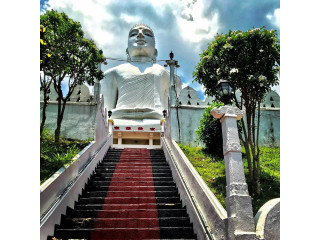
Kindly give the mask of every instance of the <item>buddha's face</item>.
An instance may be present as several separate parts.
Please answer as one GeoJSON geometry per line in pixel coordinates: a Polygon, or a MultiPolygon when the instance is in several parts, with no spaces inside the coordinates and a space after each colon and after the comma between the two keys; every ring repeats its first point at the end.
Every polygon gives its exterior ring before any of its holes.
{"type": "Polygon", "coordinates": [[[134,57],[148,57],[154,59],[155,59],[156,55],[157,55],[157,51],[155,48],[155,39],[152,31],[148,27],[141,25],[134,27],[129,33],[128,40],[128,47],[127,52],[131,58],[134,57]]]}

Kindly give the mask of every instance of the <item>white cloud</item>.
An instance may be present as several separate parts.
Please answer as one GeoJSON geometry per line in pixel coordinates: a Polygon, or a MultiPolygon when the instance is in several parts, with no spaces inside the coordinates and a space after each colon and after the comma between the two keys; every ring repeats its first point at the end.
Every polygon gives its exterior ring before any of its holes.
{"type": "Polygon", "coordinates": [[[130,15],[123,13],[121,13],[120,18],[121,20],[122,18],[125,22],[133,24],[137,23],[137,22],[141,21],[139,17],[130,15]]]}
{"type": "Polygon", "coordinates": [[[211,18],[204,17],[205,5],[204,1],[200,0],[196,2],[187,1],[187,3],[181,11],[181,15],[177,18],[177,22],[179,27],[180,33],[183,39],[193,43],[198,43],[204,40],[207,40],[211,38],[216,34],[219,28],[218,19],[218,13],[214,13],[211,18]]]}
{"type": "Polygon", "coordinates": [[[271,21],[272,24],[276,26],[280,29],[280,8],[276,8],[278,9],[275,9],[273,14],[270,14],[266,15],[266,18],[271,21]]]}
{"type": "Polygon", "coordinates": [[[189,84],[187,83],[183,83],[182,85],[182,89],[188,86],[189,84]]]}
{"type": "MultiPolygon", "coordinates": [[[[147,0],[124,1],[118,0],[53,0],[49,0],[50,7],[60,12],[65,12],[68,16],[76,21],[80,22],[87,38],[92,38],[96,43],[98,48],[103,50],[105,56],[111,58],[119,58],[126,59],[127,40],[129,29],[136,23],[142,22],[148,25],[153,29],[156,39],[156,46],[158,50],[158,60],[163,59],[168,59],[168,54],[172,50],[181,67],[178,71],[179,76],[183,78],[183,86],[189,85],[204,94],[204,87],[197,83],[192,83],[192,73],[195,69],[197,63],[200,59],[199,54],[206,48],[208,43],[212,41],[215,34],[223,28],[229,28],[221,23],[217,2],[213,9],[210,0],[163,0],[159,1],[147,0]],[[211,5],[211,9],[207,8],[211,5]]],[[[267,15],[265,21],[270,21],[279,26],[280,22],[280,9],[275,9],[273,14],[267,15]]],[[[123,62],[108,60],[108,66],[101,66],[104,71],[123,62]]]]}

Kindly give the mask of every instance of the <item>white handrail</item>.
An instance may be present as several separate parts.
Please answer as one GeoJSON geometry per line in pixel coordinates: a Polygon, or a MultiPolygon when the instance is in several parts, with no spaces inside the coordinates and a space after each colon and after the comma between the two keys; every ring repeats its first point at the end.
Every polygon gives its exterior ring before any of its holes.
{"type": "Polygon", "coordinates": [[[92,142],[75,157],[73,163],[60,169],[40,187],[40,233],[41,239],[47,239],[47,235],[53,235],[55,224],[59,224],[61,219],[61,214],[65,214],[68,207],[74,208],[74,204],[78,197],[98,163],[102,160],[104,156],[113,143],[113,135],[108,133],[108,128],[106,122],[106,117],[102,95],[100,95],[100,100],[97,104],[96,125],[96,130],[95,141],[92,142]]]}
{"type": "Polygon", "coordinates": [[[211,191],[198,173],[194,168],[188,159],[174,140],[170,140],[165,138],[162,138],[164,152],[169,163],[174,177],[178,187],[184,205],[187,205],[187,209],[196,232],[199,239],[211,239],[211,234],[218,239],[226,239],[226,233],[227,229],[226,227],[227,213],[221,204],[211,191]]]}

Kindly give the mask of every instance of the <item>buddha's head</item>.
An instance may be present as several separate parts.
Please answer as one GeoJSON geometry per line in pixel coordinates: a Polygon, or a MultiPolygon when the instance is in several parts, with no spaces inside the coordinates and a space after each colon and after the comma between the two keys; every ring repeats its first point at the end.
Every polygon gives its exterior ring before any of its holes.
{"type": "Polygon", "coordinates": [[[157,56],[157,50],[155,47],[155,40],[154,35],[152,29],[148,26],[144,24],[137,24],[131,28],[129,32],[128,41],[128,47],[126,51],[128,56],[128,58],[133,59],[138,59],[137,60],[145,58],[150,58],[155,61],[157,56]]]}

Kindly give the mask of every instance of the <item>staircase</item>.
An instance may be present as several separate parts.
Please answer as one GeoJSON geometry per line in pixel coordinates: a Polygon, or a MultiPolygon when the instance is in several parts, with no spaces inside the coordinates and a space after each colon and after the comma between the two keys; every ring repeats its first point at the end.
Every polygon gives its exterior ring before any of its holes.
{"type": "Polygon", "coordinates": [[[95,173],[91,177],[75,205],[74,209],[68,209],[66,216],[62,216],[61,223],[55,227],[55,231],[54,236],[49,236],[48,239],[92,239],[90,240],[117,239],[196,239],[190,220],[186,211],[182,206],[176,186],[173,181],[172,174],[166,160],[162,150],[135,149],[111,149],[96,169],[95,173]]]}

